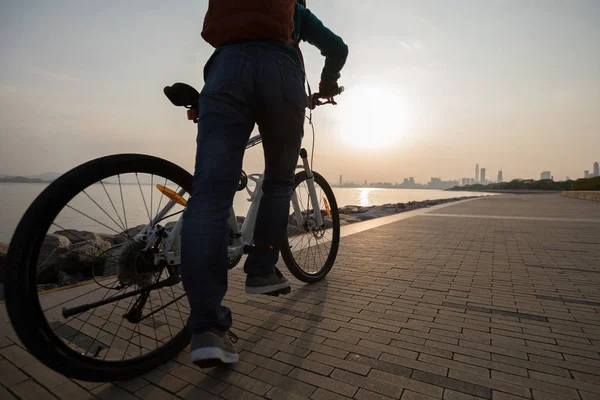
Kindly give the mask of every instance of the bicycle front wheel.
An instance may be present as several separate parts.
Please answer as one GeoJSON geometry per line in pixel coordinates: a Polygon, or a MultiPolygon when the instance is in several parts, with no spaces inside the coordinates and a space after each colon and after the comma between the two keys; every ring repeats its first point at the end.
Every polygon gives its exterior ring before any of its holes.
{"type": "Polygon", "coordinates": [[[47,366],[68,377],[91,381],[112,381],[137,376],[168,361],[190,342],[186,327],[190,308],[175,265],[155,262],[170,231],[183,212],[186,199],[192,188],[192,175],[178,166],[160,158],[136,154],[123,154],[100,158],[81,165],[68,172],[52,183],[36,198],[19,223],[9,247],[5,285],[6,307],[15,332],[30,352],[47,366]],[[139,232],[151,232],[154,241],[133,239],[139,232]],[[159,213],[173,197],[177,200],[166,215],[159,213]]]}
{"type": "Polygon", "coordinates": [[[330,186],[323,176],[313,171],[316,196],[319,200],[318,208],[313,206],[310,195],[306,171],[295,174],[295,192],[300,210],[295,210],[293,204],[290,208],[291,213],[288,220],[287,234],[282,245],[281,254],[286,265],[292,274],[298,279],[307,283],[313,283],[322,280],[330,271],[335,261],[339,247],[340,235],[340,226],[339,211],[334,194],[330,186]],[[317,226],[315,218],[315,208],[322,214],[323,226],[317,226]],[[302,222],[298,222],[298,214],[294,211],[299,211],[302,222]]]}

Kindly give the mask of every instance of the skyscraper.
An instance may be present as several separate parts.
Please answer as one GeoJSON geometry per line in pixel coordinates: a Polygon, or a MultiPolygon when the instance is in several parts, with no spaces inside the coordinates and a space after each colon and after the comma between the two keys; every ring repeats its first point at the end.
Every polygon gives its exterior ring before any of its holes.
{"type": "Polygon", "coordinates": [[[486,184],[486,168],[481,168],[481,178],[480,182],[483,184],[486,184]]]}
{"type": "Polygon", "coordinates": [[[502,170],[499,170],[497,180],[498,183],[502,183],[503,181],[503,175],[502,170]]]}
{"type": "Polygon", "coordinates": [[[599,162],[595,162],[593,168],[593,175],[596,177],[600,176],[600,166],[599,162]]]}
{"type": "Polygon", "coordinates": [[[342,179],[342,175],[340,175],[339,178],[339,186],[341,187],[343,182],[342,179]]]}
{"type": "Polygon", "coordinates": [[[551,175],[551,171],[543,171],[541,174],[541,180],[550,180],[552,178],[551,175]]]}
{"type": "Polygon", "coordinates": [[[586,179],[590,177],[590,172],[589,170],[585,170],[584,173],[584,178],[586,179]]]}
{"type": "Polygon", "coordinates": [[[479,165],[477,162],[476,166],[475,181],[477,184],[479,181],[479,165]]]}

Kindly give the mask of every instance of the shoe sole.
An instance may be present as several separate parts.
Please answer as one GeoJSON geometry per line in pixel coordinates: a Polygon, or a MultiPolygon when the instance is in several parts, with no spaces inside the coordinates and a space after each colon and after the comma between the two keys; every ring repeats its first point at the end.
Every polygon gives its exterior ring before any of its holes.
{"type": "Polygon", "coordinates": [[[251,287],[245,286],[245,290],[247,294],[267,294],[275,292],[281,292],[281,294],[285,294],[289,293],[291,289],[290,290],[291,282],[290,281],[274,285],[259,287],[251,287]],[[289,289],[286,293],[286,289],[289,289]]]}
{"type": "Polygon", "coordinates": [[[206,347],[197,349],[191,351],[190,355],[192,363],[193,363],[201,368],[208,368],[218,366],[222,364],[232,364],[239,361],[239,355],[236,353],[229,353],[218,347],[206,347]]]}

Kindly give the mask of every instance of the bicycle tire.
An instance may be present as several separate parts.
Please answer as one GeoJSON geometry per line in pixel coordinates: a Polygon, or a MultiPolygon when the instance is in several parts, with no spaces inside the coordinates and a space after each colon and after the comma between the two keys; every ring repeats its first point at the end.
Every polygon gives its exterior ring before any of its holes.
{"type": "MultiPolygon", "coordinates": [[[[339,211],[333,190],[323,176],[313,171],[315,183],[322,188],[330,207],[332,226],[332,240],[328,255],[325,261],[317,273],[308,273],[301,267],[296,259],[290,246],[288,234],[285,237],[280,252],[288,270],[299,280],[306,283],[314,283],[320,281],[327,276],[334,264],[338,253],[340,237],[340,226],[339,211]]],[[[307,180],[307,175],[305,171],[300,171],[295,176],[295,190],[303,182],[307,180]]]]}
{"type": "Polygon", "coordinates": [[[160,158],[139,154],[119,154],[99,158],[85,163],[69,171],[50,184],[33,202],[20,221],[11,240],[7,255],[7,265],[5,281],[5,303],[14,331],[31,354],[51,369],[71,378],[89,381],[111,381],[131,378],[142,374],[170,360],[188,345],[190,338],[186,325],[166,343],[159,347],[135,358],[121,361],[98,360],[78,353],[62,341],[52,329],[44,315],[38,296],[36,281],[37,267],[37,260],[42,242],[50,225],[64,206],[82,190],[90,184],[114,175],[137,172],[161,175],[175,182],[188,192],[192,193],[192,177],[190,173],[175,164],[160,158]]]}

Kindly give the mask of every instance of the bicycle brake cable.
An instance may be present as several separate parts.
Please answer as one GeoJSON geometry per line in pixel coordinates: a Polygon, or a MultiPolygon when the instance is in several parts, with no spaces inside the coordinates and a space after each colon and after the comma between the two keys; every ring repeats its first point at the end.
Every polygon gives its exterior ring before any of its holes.
{"type": "MultiPolygon", "coordinates": [[[[312,117],[312,112],[313,108],[311,104],[309,104],[309,116],[305,118],[307,118],[311,127],[312,131],[312,136],[313,140],[312,143],[311,156],[310,167],[311,171],[314,171],[313,161],[314,161],[315,139],[315,129],[312,117]]],[[[309,82],[308,77],[306,77],[306,81],[308,89],[309,95],[309,101],[312,101],[312,93],[309,82]]]]}

